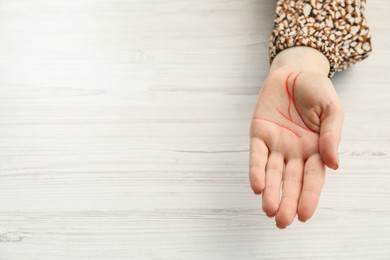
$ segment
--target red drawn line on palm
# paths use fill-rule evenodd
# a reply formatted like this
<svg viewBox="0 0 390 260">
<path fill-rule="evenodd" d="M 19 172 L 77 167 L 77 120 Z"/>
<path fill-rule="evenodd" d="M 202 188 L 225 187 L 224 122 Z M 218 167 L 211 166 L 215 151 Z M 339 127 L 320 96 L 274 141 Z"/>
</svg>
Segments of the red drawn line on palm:
<svg viewBox="0 0 390 260">
<path fill-rule="evenodd" d="M 301 115 L 297 108 L 296 102 L 295 101 L 295 97 L 294 93 L 296 82 L 298 78 L 301 74 L 303 72 L 299 72 L 295 77 L 293 81 L 293 84 L 290 92 L 289 84 L 289 80 L 293 72 L 291 72 L 287 77 L 285 83 L 285 88 L 288 100 L 288 116 L 287 116 L 277 108 L 275 107 L 278 112 L 286 119 L 295 125 L 307 131 L 315 133 L 314 131 L 309 128 L 308 128 Z M 301 126 L 301 125 L 294 121 L 293 121 L 291 113 L 291 104 L 293 104 L 296 111 L 298 115 L 304 124 L 306 126 Z M 290 128 L 274 121 L 262 118 L 253 118 L 256 119 L 261 120 L 276 124 L 277 125 L 289 131 L 295 135 L 299 137 L 301 137 L 298 133 L 294 131 Z"/>
<path fill-rule="evenodd" d="M 262 118 L 257 117 L 253 119 L 260 120 L 261 120 L 272 123 L 279 126 L 280 127 L 289 131 L 298 137 L 302 138 L 301 137 L 297 132 L 296 132 L 290 128 L 286 126 L 281 124 L 274 121 L 263 118 Z"/>
<path fill-rule="evenodd" d="M 303 72 L 299 72 L 295 77 L 293 81 L 293 84 L 290 92 L 289 84 L 289 80 L 291 76 L 293 73 L 291 72 L 286 79 L 285 85 L 285 89 L 287 94 L 288 100 L 288 117 L 282 112 L 277 108 L 276 109 L 281 115 L 295 125 L 307 131 L 313 132 L 305 123 L 297 107 L 295 100 L 295 92 L 294 92 L 297 79 L 301 74 Z M 291 110 L 291 104 L 293 104 L 296 112 L 305 126 L 303 126 L 299 124 L 292 119 Z"/>
</svg>

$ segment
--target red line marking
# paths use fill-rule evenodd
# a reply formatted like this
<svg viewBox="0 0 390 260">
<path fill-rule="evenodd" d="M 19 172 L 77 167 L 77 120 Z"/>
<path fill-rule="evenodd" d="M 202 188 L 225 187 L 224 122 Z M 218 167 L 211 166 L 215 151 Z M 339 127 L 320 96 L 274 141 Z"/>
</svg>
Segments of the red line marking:
<svg viewBox="0 0 390 260">
<path fill-rule="evenodd" d="M 295 99 L 295 95 L 294 91 L 296 82 L 298 78 L 302 73 L 302 71 L 298 73 L 295 77 L 293 82 L 292 91 L 292 99 L 294 100 Z"/>
<path fill-rule="evenodd" d="M 271 120 L 266 119 L 262 118 L 257 118 L 259 117 L 253 119 L 257 120 L 261 120 L 275 124 L 282 128 L 287 130 L 289 131 L 298 137 L 302 137 L 300 135 L 291 129 L 286 126 L 283 125 L 278 123 Z"/>
<path fill-rule="evenodd" d="M 292 118 L 290 110 L 292 97 L 289 90 L 289 79 L 293 73 L 294 72 L 291 72 L 286 79 L 285 85 L 286 91 L 288 98 L 288 111 L 289 119 L 292 120 Z"/>
<path fill-rule="evenodd" d="M 297 126 L 305 130 L 310 132 L 317 133 L 308 127 L 302 117 L 302 116 L 298 110 L 297 107 L 295 100 L 295 93 L 294 93 L 296 82 L 299 76 L 301 75 L 302 71 L 295 76 L 291 90 L 291 94 L 290 92 L 289 85 L 289 80 L 293 73 L 292 71 L 287 77 L 285 83 L 285 87 L 288 100 L 288 116 L 286 115 L 282 112 L 276 107 L 275 107 L 279 114 L 283 116 L 284 118 L 292 123 Z M 280 127 L 289 131 L 298 137 L 302 138 L 301 137 L 298 133 L 286 126 L 274 121 L 268 119 L 256 117 L 253 119 L 257 120 L 261 120 L 272 123 Z M 292 120 L 291 109 L 291 103 L 293 103 L 296 111 L 305 126 L 301 126 L 301 125 Z"/>
<path fill-rule="evenodd" d="M 286 119 L 290 121 L 290 122 L 303 129 L 307 131 L 309 131 L 313 132 L 312 130 L 303 126 L 302 126 L 295 122 L 291 120 L 289 120 L 289 118 L 284 114 L 277 108 L 276 108 L 279 113 Z"/>
<path fill-rule="evenodd" d="M 300 75 L 301 75 L 302 71 L 298 73 L 294 79 L 292 89 L 292 101 L 294 105 L 296 111 L 303 123 L 306 127 L 307 128 L 304 128 L 305 130 L 315 133 L 317 133 L 311 129 L 306 125 L 305 121 L 304 121 L 302 116 L 298 110 L 297 107 L 295 100 L 295 93 L 294 95 L 295 85 L 297 80 Z"/>
<path fill-rule="evenodd" d="M 282 112 L 277 108 L 276 108 L 279 113 L 285 118 L 288 120 L 290 119 Z"/>
</svg>

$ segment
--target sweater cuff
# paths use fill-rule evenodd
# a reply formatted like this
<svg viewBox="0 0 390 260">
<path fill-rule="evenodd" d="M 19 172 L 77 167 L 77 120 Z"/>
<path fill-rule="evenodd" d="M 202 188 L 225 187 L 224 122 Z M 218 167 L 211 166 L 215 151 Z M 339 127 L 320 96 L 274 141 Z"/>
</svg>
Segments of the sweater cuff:
<svg viewBox="0 0 390 260">
<path fill-rule="evenodd" d="M 306 46 L 314 48 L 323 53 L 329 61 L 330 65 L 330 71 L 328 76 L 332 77 L 336 72 L 341 71 L 366 58 L 372 51 L 370 31 L 364 16 L 365 0 L 327 0 L 323 1 L 315 0 L 279 0 L 277 4 L 274 23 L 269 48 L 270 65 L 278 53 L 285 49 L 296 46 Z"/>
</svg>

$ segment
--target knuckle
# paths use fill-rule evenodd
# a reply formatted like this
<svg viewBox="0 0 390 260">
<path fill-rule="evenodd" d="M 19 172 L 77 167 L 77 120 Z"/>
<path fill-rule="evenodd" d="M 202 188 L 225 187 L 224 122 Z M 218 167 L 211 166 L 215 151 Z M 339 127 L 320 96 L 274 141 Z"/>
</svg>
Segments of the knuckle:
<svg viewBox="0 0 390 260">
<path fill-rule="evenodd" d="M 252 178 L 256 177 L 259 173 L 260 171 L 259 167 L 251 165 L 249 169 L 249 173 Z"/>
<path fill-rule="evenodd" d="M 301 184 L 302 180 L 302 175 L 298 174 L 290 174 L 292 175 L 285 176 L 284 180 L 285 182 L 296 183 Z"/>
<path fill-rule="evenodd" d="M 274 174 L 283 175 L 283 170 L 277 167 L 275 167 L 271 166 L 267 168 L 267 172 L 270 174 Z"/>
</svg>

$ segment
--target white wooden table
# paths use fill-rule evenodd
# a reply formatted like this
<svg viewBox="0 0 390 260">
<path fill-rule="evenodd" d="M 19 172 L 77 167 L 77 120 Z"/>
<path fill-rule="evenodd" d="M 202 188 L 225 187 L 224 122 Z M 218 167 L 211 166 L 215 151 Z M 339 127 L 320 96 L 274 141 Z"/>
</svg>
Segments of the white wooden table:
<svg viewBox="0 0 390 260">
<path fill-rule="evenodd" d="M 341 147 L 341 168 L 336 172 L 328 171 L 319 207 L 312 219 L 306 223 L 296 221 L 285 230 L 276 229 L 273 219 L 266 217 L 261 210 L 261 198 L 251 192 L 248 180 L 248 140 L 250 119 L 259 88 L 269 68 L 267 49 L 273 19 L 274 1 L 256 0 L 50 0 L 0 0 L 0 260 L 29 259 L 46 260 L 71 259 L 308 259 L 390 259 L 390 15 L 390 0 L 368 1 L 367 18 L 372 29 L 374 52 L 369 59 L 334 77 L 334 83 L 346 109 L 346 116 Z"/>
</svg>

